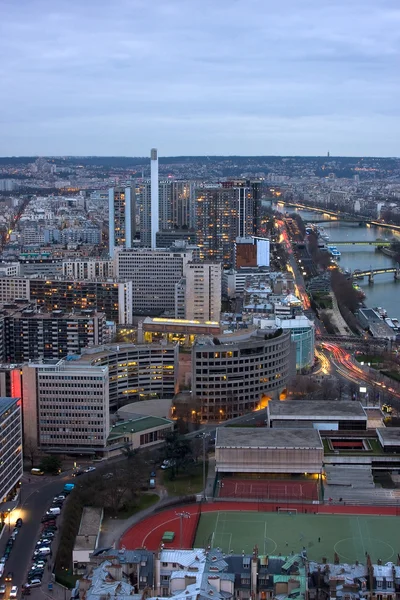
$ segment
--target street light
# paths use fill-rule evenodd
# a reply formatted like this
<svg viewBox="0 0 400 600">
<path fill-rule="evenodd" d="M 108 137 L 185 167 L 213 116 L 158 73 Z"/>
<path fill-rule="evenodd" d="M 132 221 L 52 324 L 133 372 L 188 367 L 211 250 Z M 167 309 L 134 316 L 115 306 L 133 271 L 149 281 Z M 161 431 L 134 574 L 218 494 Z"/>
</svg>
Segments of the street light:
<svg viewBox="0 0 400 600">
<path fill-rule="evenodd" d="M 180 549 L 182 549 L 183 535 L 183 520 L 191 517 L 190 513 L 186 512 L 187 511 L 182 511 L 175 514 L 180 518 Z"/>
</svg>

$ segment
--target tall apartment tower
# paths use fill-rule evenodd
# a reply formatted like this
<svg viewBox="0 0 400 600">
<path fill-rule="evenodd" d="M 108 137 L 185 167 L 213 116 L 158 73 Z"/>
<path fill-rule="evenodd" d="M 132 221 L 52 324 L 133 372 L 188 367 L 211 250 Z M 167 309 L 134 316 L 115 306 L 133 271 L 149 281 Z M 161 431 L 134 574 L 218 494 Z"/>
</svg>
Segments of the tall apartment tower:
<svg viewBox="0 0 400 600">
<path fill-rule="evenodd" d="M 151 151 L 151 249 L 154 250 L 156 249 L 156 234 L 159 229 L 159 200 L 158 177 L 158 156 L 157 149 L 153 148 Z"/>
<path fill-rule="evenodd" d="M 109 254 L 113 258 L 115 247 L 119 247 L 132 248 L 132 240 L 135 238 L 135 206 L 134 198 L 131 193 L 131 188 L 116 187 L 109 189 Z"/>
<path fill-rule="evenodd" d="M 219 321 L 221 310 L 221 281 L 222 275 L 221 264 L 208 261 L 200 263 L 189 262 L 184 268 L 185 288 L 185 318 L 189 320 L 212 321 Z"/>
<path fill-rule="evenodd" d="M 251 190 L 245 186 L 241 187 L 210 186 L 196 189 L 196 208 L 198 244 L 200 248 L 200 258 L 222 262 L 225 268 L 232 266 L 234 261 L 234 244 L 237 236 L 244 237 L 253 234 L 253 207 Z"/>
</svg>

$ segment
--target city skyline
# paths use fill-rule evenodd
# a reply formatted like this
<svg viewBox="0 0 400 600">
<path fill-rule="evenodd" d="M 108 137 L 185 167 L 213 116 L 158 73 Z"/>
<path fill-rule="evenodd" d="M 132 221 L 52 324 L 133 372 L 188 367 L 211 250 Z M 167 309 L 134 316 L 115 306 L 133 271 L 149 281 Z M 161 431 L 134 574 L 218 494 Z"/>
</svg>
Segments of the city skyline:
<svg viewBox="0 0 400 600">
<path fill-rule="evenodd" d="M 110 4 L 100 2 L 50 4 L 47 0 L 26 3 L 23 12 L 10 3 L 3 5 L 0 42 L 2 57 L 2 92 L 0 99 L 3 121 L 0 155 L 146 155 L 153 144 L 162 155 L 325 155 L 329 150 L 332 156 L 398 156 L 397 58 L 399 53 L 398 30 L 400 12 L 394 0 L 379 3 L 354 0 L 326 5 L 310 0 L 300 7 L 292 0 L 279 5 L 258 0 L 217 3 L 173 0 L 153 2 L 150 6 L 140 0 Z"/>
</svg>

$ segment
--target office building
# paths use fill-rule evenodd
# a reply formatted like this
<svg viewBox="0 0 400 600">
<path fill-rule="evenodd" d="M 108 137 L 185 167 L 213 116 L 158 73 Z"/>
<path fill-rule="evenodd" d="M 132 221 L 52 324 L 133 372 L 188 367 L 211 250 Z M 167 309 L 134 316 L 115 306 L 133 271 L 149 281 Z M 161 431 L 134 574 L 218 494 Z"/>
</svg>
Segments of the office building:
<svg viewBox="0 0 400 600">
<path fill-rule="evenodd" d="M 62 272 L 63 276 L 77 280 L 97 279 L 98 278 L 114 278 L 114 260 L 86 258 L 88 259 L 80 258 L 78 259 L 66 260 L 62 261 Z"/>
<path fill-rule="evenodd" d="M 28 280 L 29 300 L 37 302 L 38 307 L 42 307 L 47 313 L 58 309 L 67 312 L 74 310 L 83 310 L 90 309 L 105 313 L 107 319 L 120 324 L 132 324 L 132 281 L 113 279 L 96 280 L 54 279 L 33 278 Z"/>
<path fill-rule="evenodd" d="M 109 400 L 111 409 L 115 410 L 130 402 L 159 398 L 172 398 L 176 392 L 176 388 L 178 364 L 178 344 L 151 344 L 137 345 L 121 343 L 117 345 L 108 345 L 84 350 L 79 363 L 94 366 L 107 366 L 109 370 Z"/>
<path fill-rule="evenodd" d="M 11 363 L 20 363 L 32 360 L 62 358 L 71 355 L 79 354 L 84 347 L 105 343 L 106 318 L 104 314 L 88 310 L 83 313 L 64 313 L 60 310 L 56 310 L 52 313 L 37 312 L 35 305 L 25 304 L 0 310 L 0 316 L 4 330 L 3 347 L 3 355 L 5 360 Z"/>
<path fill-rule="evenodd" d="M 295 372 L 294 363 L 294 352 L 289 331 L 283 332 L 276 331 L 273 335 L 267 335 L 263 332 L 253 330 L 212 338 L 198 338 L 192 349 L 192 396 L 200 402 L 200 418 L 204 421 L 219 421 L 237 417 L 267 405 L 270 399 L 279 397 Z"/>
<path fill-rule="evenodd" d="M 278 328 L 290 331 L 292 341 L 295 345 L 296 349 L 296 370 L 299 371 L 310 368 L 314 364 L 315 342 L 315 323 L 302 314 L 293 318 L 281 318 L 277 317 L 273 319 L 254 318 L 252 322 L 265 332 L 274 331 Z"/>
<path fill-rule="evenodd" d="M 24 438 L 41 449 L 50 452 L 75 453 L 91 455 L 105 453 L 110 427 L 109 396 L 109 375 L 107 366 L 92 366 L 76 361 L 60 360 L 47 363 L 31 363 L 23 367 L 24 405 Z"/>
<path fill-rule="evenodd" d="M 134 315 L 160 315 L 165 312 L 173 316 L 175 312 L 175 286 L 183 276 L 185 265 L 193 259 L 192 251 L 179 247 L 167 251 L 144 249 L 116 250 L 114 258 L 115 262 L 115 272 L 117 276 L 132 282 L 132 310 Z"/>
<path fill-rule="evenodd" d="M 120 247 L 131 248 L 133 239 L 135 238 L 136 227 L 135 214 L 135 203 L 130 187 L 123 188 L 121 187 L 117 187 L 109 189 L 109 253 L 112 258 L 115 247 Z"/>
<path fill-rule="evenodd" d="M 23 472 L 22 437 L 22 423 L 21 402 L 20 398 L 16 398 L 0 397 L 0 503 L 10 500 L 20 482 Z"/>
<path fill-rule="evenodd" d="M 190 262 L 185 266 L 183 282 L 184 290 L 184 305 L 185 313 L 184 318 L 188 320 L 211 321 L 219 321 L 221 310 L 221 281 L 222 275 L 221 264 L 207 261 L 199 263 Z M 177 294 L 178 302 L 176 308 L 176 318 L 180 311 L 181 303 Z M 179 294 L 179 287 L 176 292 Z"/>
<path fill-rule="evenodd" d="M 251 237 L 237 237 L 235 243 L 235 269 L 248 268 L 269 267 L 270 263 L 270 242 L 268 239 L 264 239 Z"/>
<path fill-rule="evenodd" d="M 177 180 L 169 182 L 171 190 L 171 202 L 172 226 L 178 230 L 182 228 L 189 229 L 195 227 L 194 198 L 194 194 L 195 186 L 194 182 L 183 180 Z"/>
</svg>

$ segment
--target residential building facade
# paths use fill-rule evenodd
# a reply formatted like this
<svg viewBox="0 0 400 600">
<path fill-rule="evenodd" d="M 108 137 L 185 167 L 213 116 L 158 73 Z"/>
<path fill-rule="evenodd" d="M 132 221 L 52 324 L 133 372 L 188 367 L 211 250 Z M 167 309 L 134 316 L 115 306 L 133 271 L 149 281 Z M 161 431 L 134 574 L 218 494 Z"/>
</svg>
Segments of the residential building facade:
<svg viewBox="0 0 400 600">
<path fill-rule="evenodd" d="M 21 479 L 23 472 L 22 437 L 22 423 L 21 398 L 14 398 L 0 397 L 0 503 L 6 501 L 8 497 L 17 486 Z"/>
</svg>

